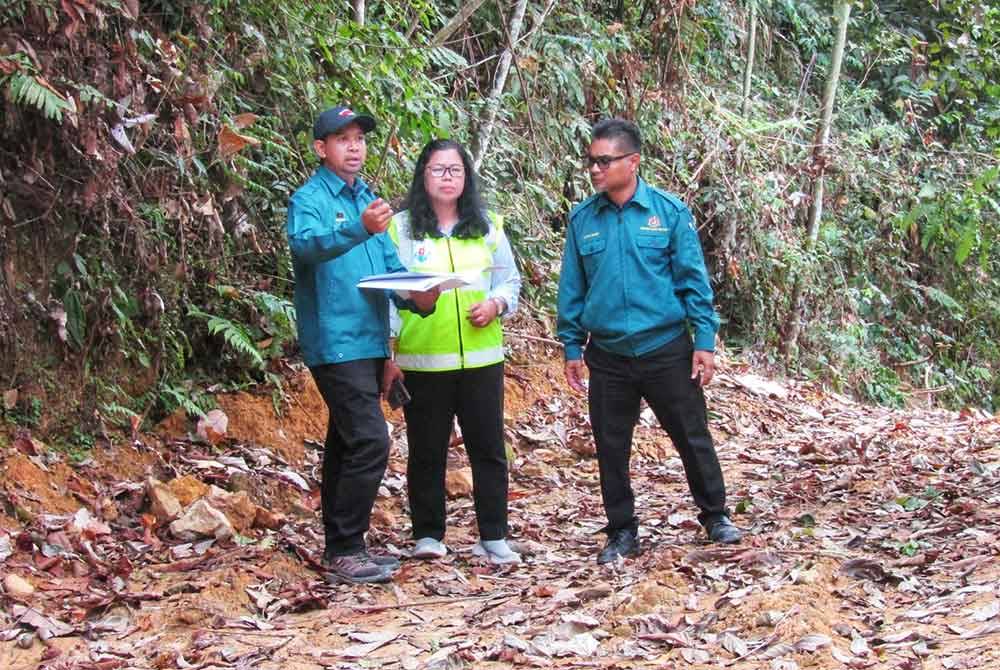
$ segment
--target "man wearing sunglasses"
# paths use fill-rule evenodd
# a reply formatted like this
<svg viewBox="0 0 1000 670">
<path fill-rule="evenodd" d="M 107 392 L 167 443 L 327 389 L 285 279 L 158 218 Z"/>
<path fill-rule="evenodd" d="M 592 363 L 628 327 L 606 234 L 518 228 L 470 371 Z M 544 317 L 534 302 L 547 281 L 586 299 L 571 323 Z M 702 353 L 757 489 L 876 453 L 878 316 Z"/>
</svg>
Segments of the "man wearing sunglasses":
<svg viewBox="0 0 1000 670">
<path fill-rule="evenodd" d="M 723 476 L 708 427 L 703 389 L 714 374 L 714 345 L 718 322 L 700 243 L 690 210 L 676 197 L 646 183 L 639 175 L 641 140 L 637 125 L 619 118 L 596 123 L 584 162 L 597 192 L 571 211 L 559 283 L 557 335 L 565 347 L 565 377 L 573 391 L 588 393 L 591 423 L 597 450 L 608 541 L 596 560 L 602 564 L 639 553 L 638 526 L 629 474 L 632 434 L 644 398 L 678 450 L 701 523 L 713 542 L 738 543 L 742 534 L 727 517 Z M 584 367 L 589 371 L 589 385 L 584 383 Z"/>
</svg>

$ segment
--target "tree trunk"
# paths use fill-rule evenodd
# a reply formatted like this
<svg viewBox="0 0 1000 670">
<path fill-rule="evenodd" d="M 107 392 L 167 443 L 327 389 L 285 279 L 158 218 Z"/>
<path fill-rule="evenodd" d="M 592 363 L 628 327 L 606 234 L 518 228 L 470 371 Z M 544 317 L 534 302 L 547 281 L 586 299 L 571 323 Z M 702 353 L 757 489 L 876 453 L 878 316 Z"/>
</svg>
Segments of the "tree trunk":
<svg viewBox="0 0 1000 670">
<path fill-rule="evenodd" d="M 353 0 L 354 18 L 355 22 L 359 25 L 364 25 L 365 21 L 366 6 L 366 0 Z"/>
<path fill-rule="evenodd" d="M 474 152 L 474 167 L 478 172 L 489 145 L 495 123 L 498 110 L 513 56 L 513 46 L 519 38 L 528 0 L 519 0 L 509 23 L 509 44 L 502 54 L 494 75 L 493 85 L 489 96 L 486 102 L 485 115 L 478 134 Z"/>
<path fill-rule="evenodd" d="M 835 10 L 837 21 L 837 35 L 832 54 L 831 67 L 824 94 L 821 123 L 817 133 L 813 161 L 816 171 L 804 250 L 810 253 L 818 237 L 819 226 L 823 208 L 824 184 L 824 176 L 826 160 L 826 147 L 829 137 L 833 113 L 833 107 L 838 85 L 850 13 L 850 3 L 839 0 Z M 796 276 L 791 298 L 791 314 L 788 320 L 789 326 L 783 346 L 786 362 L 796 357 L 804 310 L 803 297 L 804 291 L 802 273 L 798 272 Z"/>
<path fill-rule="evenodd" d="M 746 61 L 744 75 L 741 114 L 743 117 L 747 117 L 751 87 L 751 81 L 754 64 L 756 40 L 757 6 L 757 0 L 749 0 L 750 6 L 749 29 L 749 34 Z"/>
<path fill-rule="evenodd" d="M 430 46 L 435 47 L 440 46 L 450 38 L 456 31 L 462 27 L 465 23 L 480 6 L 484 4 L 485 0 L 469 0 L 434 36 L 430 42 Z"/>
<path fill-rule="evenodd" d="M 822 117 L 814 150 L 814 163 L 817 167 L 817 174 L 814 186 L 813 200 L 811 204 L 808 230 L 810 242 L 816 242 L 823 203 L 823 177 L 825 170 L 827 148 L 830 132 L 835 98 L 839 80 L 851 7 L 849 2 L 840 2 L 835 9 L 838 23 L 836 40 L 833 50 L 831 68 L 824 94 Z"/>
</svg>

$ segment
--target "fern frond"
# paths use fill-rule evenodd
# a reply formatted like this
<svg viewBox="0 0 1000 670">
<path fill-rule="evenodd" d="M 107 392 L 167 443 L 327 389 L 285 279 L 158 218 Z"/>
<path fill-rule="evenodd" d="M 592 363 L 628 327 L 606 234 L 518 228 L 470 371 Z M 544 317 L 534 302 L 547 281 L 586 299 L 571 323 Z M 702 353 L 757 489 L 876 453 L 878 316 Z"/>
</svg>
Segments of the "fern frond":
<svg viewBox="0 0 1000 670">
<path fill-rule="evenodd" d="M 35 77 L 17 73 L 10 75 L 8 83 L 8 93 L 12 101 L 16 104 L 35 107 L 47 118 L 61 122 L 63 112 L 72 109 L 67 101 L 60 95 L 43 84 Z"/>
<path fill-rule="evenodd" d="M 198 405 L 194 401 L 185 390 L 169 386 L 164 385 L 159 390 L 161 397 L 167 398 L 173 401 L 175 407 L 182 407 L 187 414 L 195 416 L 205 417 L 205 411 Z"/>
<path fill-rule="evenodd" d="M 96 88 L 89 84 L 77 84 L 77 91 L 81 103 L 87 104 L 92 102 L 101 105 L 110 110 L 116 109 L 118 105 L 115 101 L 109 98 Z"/>
<path fill-rule="evenodd" d="M 100 409 L 101 414 L 112 421 L 117 425 L 125 427 L 130 425 L 132 419 L 141 416 L 129 408 L 115 402 L 111 401 L 101 404 Z"/>
<path fill-rule="evenodd" d="M 296 313 L 294 305 L 291 301 L 264 291 L 256 291 L 254 295 L 258 307 L 269 321 L 284 330 L 288 330 L 293 337 L 296 327 Z"/>
<path fill-rule="evenodd" d="M 211 315 L 191 307 L 189 314 L 206 320 L 209 332 L 213 335 L 221 335 L 224 341 L 234 350 L 250 359 L 258 369 L 264 369 L 266 365 L 264 360 L 249 332 L 243 325 L 218 316 Z"/>
<path fill-rule="evenodd" d="M 211 334 L 221 334 L 230 347 L 251 359 L 256 366 L 262 369 L 266 364 L 249 333 L 242 325 L 220 317 L 214 317 L 207 322 Z"/>
</svg>

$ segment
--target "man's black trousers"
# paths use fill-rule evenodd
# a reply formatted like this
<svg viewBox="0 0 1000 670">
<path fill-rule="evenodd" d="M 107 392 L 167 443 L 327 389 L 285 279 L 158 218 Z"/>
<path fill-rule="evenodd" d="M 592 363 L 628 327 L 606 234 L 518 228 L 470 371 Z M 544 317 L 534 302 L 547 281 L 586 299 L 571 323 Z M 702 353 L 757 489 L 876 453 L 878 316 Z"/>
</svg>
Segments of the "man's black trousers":
<svg viewBox="0 0 1000 670">
<path fill-rule="evenodd" d="M 454 417 L 458 419 L 472 471 L 474 488 L 473 495 L 480 537 L 483 541 L 506 538 L 507 530 L 508 473 L 503 431 L 503 362 L 484 367 L 442 372 L 406 371 L 405 383 L 413 399 L 404 407 L 409 450 L 407 477 L 413 534 L 416 539 L 430 537 L 439 540 L 444 538 L 446 523 L 445 479 L 448 450 Z"/>
<path fill-rule="evenodd" d="M 607 531 L 609 535 L 620 529 L 636 530 L 638 526 L 629 474 L 629 465 L 633 432 L 640 410 L 640 399 L 644 398 L 672 440 L 682 461 L 690 491 L 700 512 L 699 521 L 706 526 L 725 514 L 725 488 L 722 473 L 707 422 L 705 401 L 702 389 L 690 378 L 693 349 L 689 336 L 685 334 L 656 350 L 640 357 L 625 357 L 607 352 L 592 344 L 587 347 L 584 358 L 589 371 L 589 402 L 591 422 L 597 449 L 603 501 L 608 521 Z"/>
<path fill-rule="evenodd" d="M 329 419 L 323 459 L 321 493 L 322 510 L 327 553 L 336 556 L 353 554 L 365 549 L 365 534 L 369 528 L 371 513 L 387 463 L 389 444 L 387 425 L 380 404 L 380 388 L 384 359 L 363 359 L 348 362 L 318 366 L 310 369 L 329 411 Z"/>
</svg>

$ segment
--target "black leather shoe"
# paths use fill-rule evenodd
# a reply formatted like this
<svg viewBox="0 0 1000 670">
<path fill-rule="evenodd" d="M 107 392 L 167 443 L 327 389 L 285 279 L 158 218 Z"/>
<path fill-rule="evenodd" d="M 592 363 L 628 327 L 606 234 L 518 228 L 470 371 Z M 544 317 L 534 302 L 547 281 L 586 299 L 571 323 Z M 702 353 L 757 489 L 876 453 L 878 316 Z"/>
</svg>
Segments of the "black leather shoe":
<svg viewBox="0 0 1000 670">
<path fill-rule="evenodd" d="M 620 557 L 639 555 L 639 547 L 636 533 L 630 529 L 619 529 L 611 534 L 605 546 L 598 556 L 597 561 L 598 564 L 605 564 L 616 560 Z"/>
<path fill-rule="evenodd" d="M 713 542 L 725 544 L 732 544 L 739 543 L 742 538 L 742 532 L 732 523 L 728 517 L 723 516 L 710 524 L 707 528 L 707 532 L 709 539 Z"/>
</svg>

